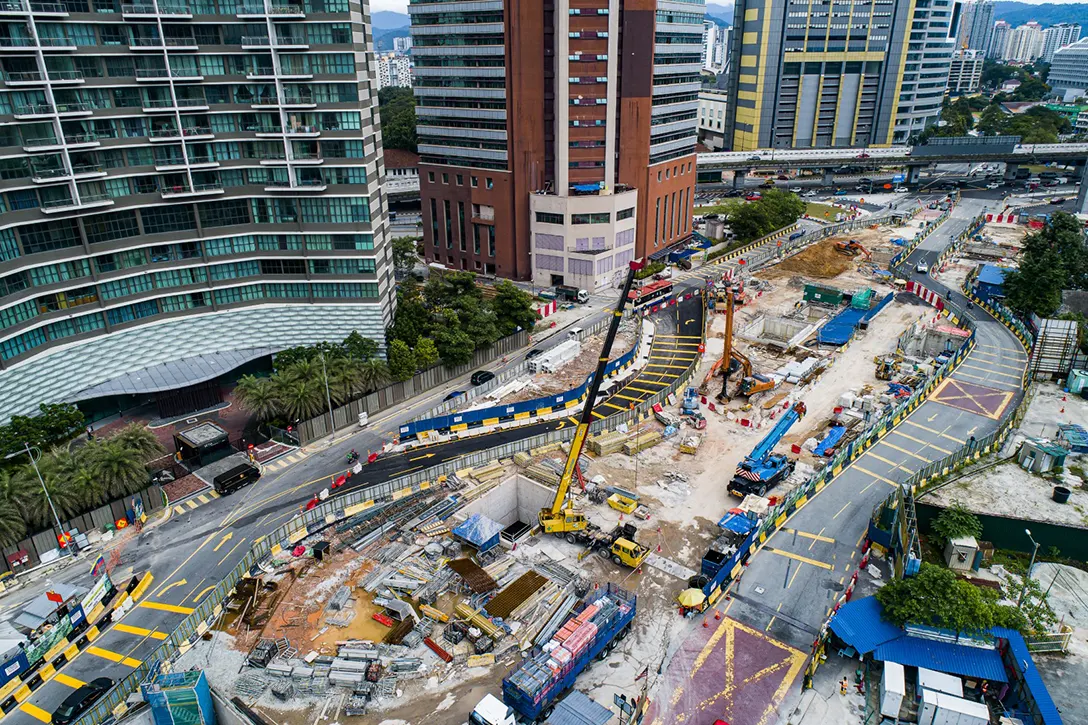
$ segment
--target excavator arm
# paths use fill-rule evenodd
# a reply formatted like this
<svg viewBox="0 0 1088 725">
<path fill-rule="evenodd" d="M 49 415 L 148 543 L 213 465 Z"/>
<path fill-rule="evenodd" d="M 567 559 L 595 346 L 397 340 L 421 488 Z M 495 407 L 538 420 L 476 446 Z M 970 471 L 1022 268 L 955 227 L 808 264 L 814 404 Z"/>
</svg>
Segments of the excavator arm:
<svg viewBox="0 0 1088 725">
<path fill-rule="evenodd" d="M 593 408 L 605 375 L 605 371 L 624 310 L 631 292 L 636 272 L 645 266 L 640 259 L 630 262 L 619 300 L 616 305 L 598 361 L 595 372 L 586 395 L 586 399 L 559 484 L 551 507 L 542 509 L 539 515 L 540 526 L 547 533 L 558 533 L 583 529 L 587 526 L 584 516 L 573 512 L 571 506 L 566 502 L 593 416 Z"/>
</svg>

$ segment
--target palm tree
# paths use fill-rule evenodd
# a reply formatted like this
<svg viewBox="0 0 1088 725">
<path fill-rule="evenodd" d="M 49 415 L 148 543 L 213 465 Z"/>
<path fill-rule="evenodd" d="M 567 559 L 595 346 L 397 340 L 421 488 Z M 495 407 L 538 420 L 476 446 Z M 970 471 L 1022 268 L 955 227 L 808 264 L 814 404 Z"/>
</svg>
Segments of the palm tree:
<svg viewBox="0 0 1088 725">
<path fill-rule="evenodd" d="M 137 423 L 133 422 L 123 428 L 116 434 L 108 439 L 112 442 L 116 442 L 140 455 L 144 461 L 152 460 L 164 454 L 165 450 L 153 432 L 148 428 Z"/>
<path fill-rule="evenodd" d="M 144 465 L 144 458 L 137 452 L 111 439 L 106 441 L 94 443 L 86 447 L 83 456 L 91 473 L 110 499 L 119 498 L 142 489 L 149 483 L 149 475 Z"/>
<path fill-rule="evenodd" d="M 378 358 L 373 358 L 360 364 L 359 369 L 362 388 L 368 392 L 376 390 L 389 382 L 391 378 L 388 367 L 385 361 Z"/>
<path fill-rule="evenodd" d="M 235 398 L 241 407 L 256 416 L 259 421 L 267 421 L 279 415 L 283 410 L 279 396 L 279 389 L 276 383 L 277 374 L 276 379 L 251 375 L 246 375 L 239 379 L 234 392 Z"/>
<path fill-rule="evenodd" d="M 328 383 L 331 396 L 334 402 L 339 405 L 343 405 L 353 399 L 360 388 L 362 380 L 361 365 L 366 364 L 357 360 L 348 358 L 333 358 L 328 361 Z"/>
<path fill-rule="evenodd" d="M 27 510 L 34 498 L 34 489 L 26 479 L 18 475 L 13 467 L 0 469 L 0 546 L 11 546 L 24 538 L 27 533 Z"/>
<path fill-rule="evenodd" d="M 287 382 L 295 382 L 301 380 L 311 380 L 320 379 L 322 375 L 322 368 L 320 359 L 316 360 L 306 360 L 298 362 L 286 368 L 276 376 Z"/>
<path fill-rule="evenodd" d="M 80 448 L 74 448 L 70 445 L 55 447 L 48 456 L 44 456 L 39 465 L 44 479 L 65 482 L 66 487 L 71 489 L 81 502 L 81 510 L 103 503 L 106 499 L 104 486 L 93 474 L 89 465 L 89 459 L 97 445 L 92 442 Z"/>
<path fill-rule="evenodd" d="M 28 522 L 36 526 L 52 527 L 55 523 L 49 503 L 50 499 L 58 517 L 63 521 L 84 511 L 92 493 L 82 484 L 69 482 L 67 465 L 69 461 L 66 448 L 59 448 L 44 454 L 38 462 L 38 468 L 49 497 L 49 501 L 44 495 L 34 469 L 28 465 L 21 467 L 16 474 L 24 480 L 26 486 L 35 492 L 28 506 L 27 513 Z"/>
<path fill-rule="evenodd" d="M 291 420 L 306 420 L 321 414 L 326 405 L 324 386 L 320 378 L 276 380 L 277 396 L 281 402 L 283 413 Z"/>
</svg>

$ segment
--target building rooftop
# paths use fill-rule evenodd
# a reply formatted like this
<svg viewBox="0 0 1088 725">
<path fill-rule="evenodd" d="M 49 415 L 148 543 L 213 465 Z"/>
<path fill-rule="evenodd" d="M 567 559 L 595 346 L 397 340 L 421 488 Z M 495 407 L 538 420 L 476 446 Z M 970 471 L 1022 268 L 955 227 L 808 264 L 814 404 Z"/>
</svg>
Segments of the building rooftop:
<svg viewBox="0 0 1088 725">
<path fill-rule="evenodd" d="M 418 167 L 421 157 L 417 154 L 406 150 L 385 148 L 383 152 L 384 154 L 386 169 L 413 168 Z"/>
</svg>

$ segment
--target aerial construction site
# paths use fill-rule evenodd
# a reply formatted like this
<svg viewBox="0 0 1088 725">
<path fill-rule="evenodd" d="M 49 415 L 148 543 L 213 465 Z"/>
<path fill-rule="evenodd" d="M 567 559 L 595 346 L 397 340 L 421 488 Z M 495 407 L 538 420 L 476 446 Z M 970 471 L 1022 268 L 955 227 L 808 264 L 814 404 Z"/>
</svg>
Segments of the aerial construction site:
<svg viewBox="0 0 1088 725">
<path fill-rule="evenodd" d="M 471 407 L 508 405 L 586 385 L 577 405 L 523 421 L 560 420 L 565 431 L 550 442 L 449 475 L 425 492 L 359 510 L 261 561 L 237 589 L 216 626 L 175 664 L 203 669 L 220 690 L 269 722 L 460 723 L 495 725 L 539 721 L 566 708 L 630 722 L 714 722 L 682 705 L 722 693 L 722 681 L 700 681 L 684 655 L 687 637 L 721 621 L 728 598 L 721 595 L 740 545 L 778 503 L 939 368 L 964 333 L 913 296 L 887 270 L 889 259 L 925 232 L 939 211 L 923 210 L 888 223 L 823 238 L 756 270 L 737 263 L 705 266 L 670 284 L 666 296 L 642 301 L 634 262 L 605 325 Z M 737 723 L 758 723 L 780 708 L 805 659 L 800 652 L 777 641 L 774 620 L 764 633 L 739 625 L 727 638 L 746 637 L 782 663 L 731 706 Z M 670 701 L 668 673 L 680 667 L 692 675 L 685 701 Z M 458 434 L 438 429 L 413 445 L 439 445 Z M 622 367 L 605 366 L 623 355 Z"/>
</svg>

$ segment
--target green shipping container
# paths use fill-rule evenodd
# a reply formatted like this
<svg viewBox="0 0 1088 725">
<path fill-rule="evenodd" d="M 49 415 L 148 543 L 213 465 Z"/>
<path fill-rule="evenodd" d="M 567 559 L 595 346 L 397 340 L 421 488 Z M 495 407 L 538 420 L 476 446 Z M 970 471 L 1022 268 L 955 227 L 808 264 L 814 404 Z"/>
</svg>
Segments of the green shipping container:
<svg viewBox="0 0 1088 725">
<path fill-rule="evenodd" d="M 868 310 L 872 307 L 872 304 L 875 294 L 874 290 L 870 289 L 856 291 L 852 296 L 851 306 L 853 309 Z"/>
<path fill-rule="evenodd" d="M 831 287 L 826 287 L 810 284 L 805 286 L 803 299 L 808 302 L 813 302 L 831 305 L 838 305 L 842 303 L 843 299 L 843 295 L 842 291 Z"/>
</svg>

